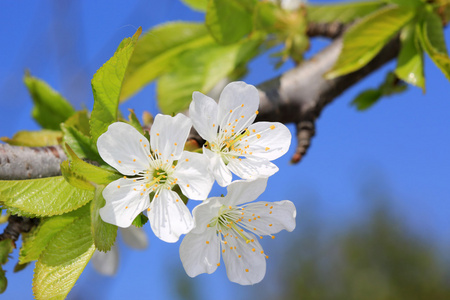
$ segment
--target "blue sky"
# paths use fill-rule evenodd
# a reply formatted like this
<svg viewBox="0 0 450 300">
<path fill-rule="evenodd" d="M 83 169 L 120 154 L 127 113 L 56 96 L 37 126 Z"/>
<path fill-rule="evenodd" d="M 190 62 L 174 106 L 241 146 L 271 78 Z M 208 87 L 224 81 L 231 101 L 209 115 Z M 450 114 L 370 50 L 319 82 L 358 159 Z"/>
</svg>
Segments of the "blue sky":
<svg viewBox="0 0 450 300">
<path fill-rule="evenodd" d="M 380 85 L 386 72 L 394 68 L 396 63 L 390 63 L 345 93 L 325 109 L 317 122 L 317 134 L 307 155 L 299 165 L 288 165 L 295 145 L 294 140 L 289 153 L 276 161 L 280 171 L 269 179 L 268 187 L 261 200 L 275 201 L 289 199 L 297 205 L 298 219 L 306 217 L 310 205 L 316 207 L 323 227 L 342 228 L 352 222 L 364 219 L 366 208 L 371 205 L 362 187 L 366 187 L 371 194 L 386 193 L 392 196 L 392 209 L 420 234 L 434 241 L 447 250 L 450 244 L 450 160 L 448 156 L 450 151 L 450 83 L 427 57 L 426 62 L 427 94 L 412 86 L 403 94 L 383 99 L 367 112 L 358 112 L 348 104 L 361 90 Z M 1 1 L 0 7 L 0 136 L 11 136 L 19 130 L 38 130 L 39 126 L 30 118 L 32 103 L 22 82 L 24 70 L 29 69 L 32 74 L 43 79 L 70 100 L 77 109 L 85 107 L 92 110 L 93 100 L 89 82 L 95 72 L 112 54 L 122 39 L 132 35 L 140 25 L 145 30 L 159 23 L 174 20 L 202 21 L 204 15 L 191 11 L 178 0 L 152 1 L 56 1 Z M 89 264 L 68 299 L 122 299 L 126 297 L 152 297 L 158 299 L 177 298 L 173 280 L 181 275 L 200 286 L 200 295 L 204 300 L 216 295 L 218 300 L 250 293 L 256 287 L 242 287 L 228 282 L 224 268 L 219 268 L 214 275 L 202 275 L 192 280 L 185 275 L 178 255 L 178 244 L 167 244 L 157 239 L 146 225 L 151 247 L 144 251 L 131 251 L 119 241 L 121 253 L 121 262 L 118 274 L 114 278 L 101 277 Z M 9 283 L 5 298 L 31 299 L 32 266 L 17 274 L 12 274 L 13 262 L 7 266 Z M 123 112 L 132 107 L 139 117 L 145 109 L 157 114 L 154 85 L 150 85 L 135 97 L 120 106 Z M 289 64 L 274 73 L 269 57 L 264 56 L 251 63 L 250 72 L 244 81 L 256 85 L 289 68 Z M 278 234 L 276 240 L 263 242 L 266 253 L 281 247 L 295 236 L 295 232 Z M 311 53 L 326 44 L 325 40 L 314 41 Z M 223 189 L 215 187 L 211 195 L 224 193 Z M 268 259 L 269 269 L 274 267 L 276 260 Z M 272 283 L 269 276 L 262 284 L 268 285 Z M 446 29 L 446 39 L 450 40 L 450 31 Z"/>
</svg>

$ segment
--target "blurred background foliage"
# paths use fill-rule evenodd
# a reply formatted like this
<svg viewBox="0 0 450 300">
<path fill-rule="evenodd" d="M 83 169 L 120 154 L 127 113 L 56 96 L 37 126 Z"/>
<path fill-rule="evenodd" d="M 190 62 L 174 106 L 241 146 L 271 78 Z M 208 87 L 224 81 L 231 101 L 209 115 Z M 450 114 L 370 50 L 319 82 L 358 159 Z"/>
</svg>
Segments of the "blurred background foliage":
<svg viewBox="0 0 450 300">
<path fill-rule="evenodd" d="M 236 295 L 235 299 L 327 300 L 443 300 L 450 299 L 450 260 L 448 246 L 439 245 L 430 238 L 419 233 L 409 226 L 402 214 L 394 211 L 391 196 L 387 195 L 367 195 L 360 200 L 366 203 L 366 212 L 363 217 L 349 225 L 336 228 L 324 227 L 316 207 L 316 199 L 310 199 L 305 207 L 298 208 L 302 217 L 297 218 L 298 222 L 291 241 L 288 245 L 281 245 L 270 254 L 266 284 L 249 287 L 245 294 Z M 176 287 L 181 299 L 207 299 L 202 296 L 201 287 L 197 285 L 184 274 L 177 274 Z"/>
</svg>

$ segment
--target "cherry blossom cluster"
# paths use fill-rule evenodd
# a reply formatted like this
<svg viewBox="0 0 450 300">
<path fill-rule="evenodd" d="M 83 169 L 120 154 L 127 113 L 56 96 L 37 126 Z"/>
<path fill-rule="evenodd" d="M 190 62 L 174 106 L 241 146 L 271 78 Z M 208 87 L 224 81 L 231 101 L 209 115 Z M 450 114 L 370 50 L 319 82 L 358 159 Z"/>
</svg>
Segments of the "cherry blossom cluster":
<svg viewBox="0 0 450 300">
<path fill-rule="evenodd" d="M 223 89 L 218 103 L 207 96 L 195 91 L 189 110 L 190 118 L 180 113 L 173 117 L 160 114 L 156 116 L 150 132 L 150 141 L 129 124 L 121 122 L 111 124 L 106 132 L 99 137 L 97 144 L 101 158 L 124 176 L 108 185 L 102 192 L 107 204 L 99 211 L 103 221 L 126 229 L 140 213 L 145 212 L 155 236 L 166 242 L 177 242 L 182 234 L 186 234 L 180 246 L 180 257 L 187 274 L 192 277 L 205 273 L 212 274 L 220 264 L 221 254 L 225 264 L 228 277 L 231 281 L 244 285 L 259 283 L 265 274 L 267 256 L 258 241 L 265 236 L 272 236 L 282 230 L 292 231 L 295 227 L 296 209 L 292 202 L 287 200 L 270 203 L 256 200 L 266 188 L 268 177 L 279 171 L 277 166 L 271 162 L 286 153 L 291 143 L 291 133 L 285 125 L 275 122 L 261 122 L 253 123 L 258 113 L 259 95 L 256 88 L 243 82 L 232 82 Z M 198 153 L 185 151 L 184 147 L 192 126 L 206 142 Z M 207 198 L 215 181 L 222 187 L 227 187 L 227 196 Z M 179 191 L 189 199 L 204 201 L 191 212 L 182 200 Z M 233 174 L 242 179 L 233 182 Z"/>
</svg>

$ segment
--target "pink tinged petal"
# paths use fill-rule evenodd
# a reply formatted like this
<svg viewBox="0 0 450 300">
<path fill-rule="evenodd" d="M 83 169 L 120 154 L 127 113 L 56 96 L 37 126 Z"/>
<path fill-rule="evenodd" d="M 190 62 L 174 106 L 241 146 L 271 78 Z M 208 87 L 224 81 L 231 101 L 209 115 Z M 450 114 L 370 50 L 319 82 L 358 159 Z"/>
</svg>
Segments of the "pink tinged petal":
<svg viewBox="0 0 450 300">
<path fill-rule="evenodd" d="M 134 182 L 130 179 L 121 178 L 112 182 L 103 190 L 102 194 L 106 202 L 105 206 L 100 209 L 100 215 L 103 221 L 121 227 L 129 227 L 137 215 L 149 207 L 150 204 L 148 195 L 150 191 L 143 191 L 143 188 L 140 182 Z"/>
<path fill-rule="evenodd" d="M 121 228 L 122 238 L 127 246 L 134 249 L 140 250 L 144 249 L 148 247 L 148 240 L 147 236 L 145 232 L 142 228 L 138 228 L 134 226 L 131 226 L 127 228 Z"/>
<path fill-rule="evenodd" d="M 243 285 L 249 285 L 258 283 L 264 278 L 266 270 L 266 258 L 261 246 L 254 235 L 247 232 L 244 233 L 250 241 L 248 244 L 243 238 L 227 238 L 227 244 L 222 243 L 222 255 L 226 268 L 227 275 L 230 281 Z"/>
<path fill-rule="evenodd" d="M 208 226 L 211 222 L 213 218 L 217 217 L 221 206 L 223 205 L 222 200 L 223 202 L 224 197 L 212 197 L 214 198 L 209 198 L 201 203 L 201 204 L 196 206 L 193 210 L 194 222 L 195 223 L 194 227 L 191 231 L 191 233 L 199 234 L 203 232 L 209 228 Z"/>
<path fill-rule="evenodd" d="M 221 94 L 219 102 L 218 119 L 220 123 L 221 129 L 228 128 L 236 125 L 235 131 L 238 132 L 252 124 L 256 117 L 256 113 L 259 106 L 259 92 L 254 86 L 246 84 L 245 82 L 232 82 L 225 87 Z"/>
<path fill-rule="evenodd" d="M 205 148 L 203 148 L 204 153 L 209 159 L 209 169 L 210 171 L 213 175 L 218 184 L 223 187 L 228 185 L 231 183 L 232 179 L 232 174 L 223 161 L 220 155 L 209 150 Z"/>
<path fill-rule="evenodd" d="M 290 131 L 284 124 L 276 122 L 258 122 L 248 127 L 250 135 L 244 139 L 248 141 L 247 143 L 242 143 L 241 146 L 243 149 L 246 145 L 250 146 L 246 149 L 247 155 L 251 155 L 269 160 L 274 160 L 285 154 L 288 150 L 292 139 Z"/>
<path fill-rule="evenodd" d="M 254 157 L 247 157 L 245 158 L 237 159 L 232 159 L 227 166 L 231 172 L 244 179 L 248 179 L 252 180 L 258 178 L 264 177 L 268 177 L 274 174 L 278 171 L 278 167 L 266 159 L 262 158 Z"/>
<path fill-rule="evenodd" d="M 238 205 L 244 203 L 251 202 L 255 200 L 265 191 L 267 184 L 267 178 L 263 178 L 250 181 L 245 181 L 243 180 L 235 181 L 227 187 L 227 195 L 223 198 L 227 199 L 224 202 L 232 206 Z"/>
<path fill-rule="evenodd" d="M 220 261 L 220 242 L 215 229 L 210 229 L 200 234 L 196 234 L 191 232 L 185 236 L 180 246 L 180 257 L 184 268 L 186 272 L 190 277 L 194 277 L 200 274 L 205 273 L 212 274 L 217 268 Z"/>
<path fill-rule="evenodd" d="M 151 129 L 150 136 L 151 147 L 154 152 L 161 153 L 162 158 L 166 159 L 177 160 L 183 151 L 185 143 L 191 128 L 192 124 L 191 120 L 183 114 L 178 114 L 174 117 L 166 115 L 158 114 L 155 119 Z"/>
<path fill-rule="evenodd" d="M 110 125 L 107 131 L 98 138 L 97 145 L 99 153 L 103 160 L 124 175 L 135 175 L 137 172 L 148 169 L 149 142 L 145 137 L 138 132 L 135 128 L 128 124 L 120 122 L 117 122 Z"/>
<path fill-rule="evenodd" d="M 214 100 L 207 96 L 199 92 L 193 92 L 193 100 L 190 105 L 189 110 L 189 115 L 192 121 L 194 127 L 202 138 L 208 141 L 212 141 L 216 138 L 219 125 L 217 119 L 218 108 L 217 104 Z"/>
<path fill-rule="evenodd" d="M 214 179 L 208 168 L 209 166 L 209 162 L 206 156 L 201 154 L 184 151 L 179 160 L 178 161 L 175 171 L 172 176 L 178 179 L 177 183 L 180 187 L 184 195 L 193 200 L 205 200 L 208 196 L 214 182 Z"/>
<path fill-rule="evenodd" d="M 177 193 L 167 190 L 162 190 L 158 197 L 153 199 L 150 205 L 150 210 L 147 214 L 149 219 L 152 230 L 157 237 L 166 242 L 172 243 L 177 242 L 181 234 L 186 234 L 191 230 L 194 224 L 192 216 L 188 209 Z"/>
<path fill-rule="evenodd" d="M 257 218 L 252 220 L 251 225 L 257 229 L 255 233 L 262 235 L 276 234 L 282 230 L 286 230 L 290 232 L 294 230 L 296 226 L 296 209 L 293 203 L 287 200 L 275 202 L 257 202 L 246 205 L 245 209 L 246 217 L 255 215 Z"/>
<path fill-rule="evenodd" d="M 107 276 L 114 276 L 117 272 L 119 261 L 119 255 L 118 250 L 116 245 L 113 245 L 110 251 L 106 252 L 101 252 L 97 250 L 94 253 L 91 259 L 92 264 L 95 270 L 101 274 Z"/>
</svg>

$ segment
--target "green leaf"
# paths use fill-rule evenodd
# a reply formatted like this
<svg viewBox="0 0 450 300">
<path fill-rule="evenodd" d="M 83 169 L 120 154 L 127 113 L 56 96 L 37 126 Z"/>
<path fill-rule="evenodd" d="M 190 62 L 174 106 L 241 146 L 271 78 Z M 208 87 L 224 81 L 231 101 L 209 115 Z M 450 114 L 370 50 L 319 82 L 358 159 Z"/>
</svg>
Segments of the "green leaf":
<svg viewBox="0 0 450 300">
<path fill-rule="evenodd" d="M 19 146 L 34 147 L 41 147 L 46 146 L 57 145 L 61 142 L 62 138 L 62 131 L 46 130 L 45 129 L 38 131 L 20 131 L 15 134 L 12 139 L 5 137 L 1 137 L 0 140 L 1 140 L 11 145 Z"/>
<path fill-rule="evenodd" d="M 86 109 L 77 112 L 63 123 L 67 127 L 73 127 L 79 131 L 79 132 L 88 137 L 90 137 L 90 129 L 88 112 Z"/>
<path fill-rule="evenodd" d="M 423 48 L 427 53 L 436 65 L 444 74 L 450 81 L 450 59 L 448 56 L 443 33 L 442 24 L 438 16 L 432 12 L 425 11 L 422 21 L 417 25 L 417 31 L 421 44 Z"/>
<path fill-rule="evenodd" d="M 398 79 L 395 73 L 389 72 L 386 77 L 384 82 L 380 85 L 378 89 L 369 89 L 361 93 L 352 101 L 351 105 L 355 105 L 358 110 L 362 111 L 367 109 L 374 105 L 376 102 L 384 96 L 388 96 L 399 93 L 403 92 L 407 89 L 407 85 Z"/>
<path fill-rule="evenodd" d="M 80 159 L 68 145 L 66 145 L 66 152 L 68 153 L 70 164 L 67 164 L 67 166 L 70 170 L 70 171 L 89 184 L 93 187 L 97 185 L 104 185 L 108 184 L 113 181 L 118 179 L 122 176 L 119 174 L 88 163 Z"/>
<path fill-rule="evenodd" d="M 61 231 L 79 218 L 89 214 L 89 206 L 86 205 L 75 211 L 57 216 L 43 219 L 33 234 L 23 241 L 22 247 L 20 250 L 19 261 L 22 265 L 38 259 L 51 240 Z"/>
<path fill-rule="evenodd" d="M 99 162 L 103 162 L 99 154 L 95 143 L 91 139 L 90 137 L 84 134 L 74 126 L 66 126 L 66 124 L 61 124 L 61 128 L 64 134 L 63 139 L 63 144 L 68 144 L 79 157 L 85 158 Z"/>
<path fill-rule="evenodd" d="M 328 79 L 330 79 L 350 73 L 359 69 L 369 63 L 371 59 L 375 57 L 388 41 L 396 35 L 398 31 L 414 17 L 417 12 L 413 9 L 401 7 L 395 7 L 389 6 L 378 11 L 366 17 L 352 27 L 345 33 L 343 41 L 343 48 L 336 64 L 325 76 Z"/>
<path fill-rule="evenodd" d="M 64 299 L 70 291 L 95 251 L 95 247 L 93 241 L 90 230 L 90 218 L 88 214 L 83 217 L 79 218 L 59 232 L 49 243 L 37 262 L 35 268 L 35 272 L 33 280 L 33 289 L 34 295 L 37 300 L 44 299 Z"/>
<path fill-rule="evenodd" d="M 383 4 L 379 1 L 366 1 L 362 2 L 353 2 L 334 4 L 312 5 L 306 5 L 308 20 L 311 22 L 322 23 L 339 22 L 344 23 L 348 23 L 365 16 L 379 9 Z"/>
<path fill-rule="evenodd" d="M 119 98 L 126 69 L 138 38 L 142 31 L 142 28 L 139 28 L 132 38 L 127 40 L 121 44 L 118 51 L 95 73 L 91 83 L 94 97 L 94 106 L 91 114 L 90 127 L 91 136 L 94 144 L 96 144 L 98 137 L 105 132 L 110 124 L 117 121 Z"/>
<path fill-rule="evenodd" d="M 9 258 L 9 254 L 12 253 L 13 247 L 12 241 L 10 239 L 6 239 L 1 241 L 0 242 L 0 265 L 2 265 L 6 264 Z"/>
<path fill-rule="evenodd" d="M 387 3 L 390 4 L 394 4 L 399 6 L 412 7 L 418 7 L 425 4 L 424 3 L 422 0 L 383 0 Z"/>
<path fill-rule="evenodd" d="M 274 3 L 270 2 L 259 2 L 255 7 L 253 19 L 253 27 L 257 30 L 262 30 L 271 33 L 277 31 L 278 28 L 276 27 L 280 17 L 283 17 L 283 12 L 280 6 Z"/>
<path fill-rule="evenodd" d="M 24 180 L 0 180 L 0 202 L 7 207 L 10 213 L 18 214 L 28 216 L 49 216 L 62 214 L 77 209 L 93 199 L 93 193 L 89 191 L 81 190 L 74 187 L 67 183 L 62 176 L 51 177 L 38 179 Z"/>
<path fill-rule="evenodd" d="M 33 100 L 35 106 L 34 107 L 32 113 L 33 118 L 45 129 L 59 130 L 59 125 L 76 112 L 71 105 L 60 94 L 55 91 L 45 82 L 35 77 L 30 76 L 27 72 L 24 78 L 24 81 Z"/>
<path fill-rule="evenodd" d="M 174 62 L 178 65 L 176 69 L 160 77 L 157 85 L 158 105 L 162 113 L 170 115 L 185 110 L 189 105 L 192 99 L 192 93 L 195 91 L 206 93 L 212 89 L 219 81 L 229 76 L 239 67 L 244 64 L 256 54 L 261 41 L 258 37 L 252 39 L 245 40 L 240 43 L 226 46 L 213 45 L 181 54 Z"/>
<path fill-rule="evenodd" d="M 133 220 L 132 225 L 134 225 L 136 227 L 140 228 L 147 223 L 148 219 L 145 215 L 141 213 Z"/>
<path fill-rule="evenodd" d="M 80 174 L 76 173 L 71 169 L 69 161 L 63 161 L 60 166 L 61 172 L 66 182 L 70 184 L 72 186 L 78 189 L 84 190 L 93 191 L 95 190 L 95 186 L 88 181 L 85 177 Z"/>
<path fill-rule="evenodd" d="M 129 109 L 130 113 L 128 118 L 128 122 L 127 123 L 133 126 L 137 131 L 143 135 L 144 135 L 144 131 L 142 126 L 135 113 L 133 109 Z"/>
<path fill-rule="evenodd" d="M 181 0 L 182 2 L 194 10 L 201 11 L 206 11 L 208 0 Z"/>
<path fill-rule="evenodd" d="M 102 192 L 105 186 L 99 186 L 95 191 L 94 199 L 91 204 L 91 230 L 94 241 L 96 248 L 100 251 L 106 252 L 110 250 L 115 241 L 118 227 L 114 225 L 104 222 L 101 218 L 99 211 L 105 204 L 105 200 L 102 195 Z"/>
<path fill-rule="evenodd" d="M 208 3 L 205 19 L 205 23 L 211 34 L 219 44 L 229 44 L 237 42 L 246 35 L 252 31 L 252 15 L 254 6 L 256 2 L 252 0 L 209 0 Z"/>
<path fill-rule="evenodd" d="M 397 66 L 395 73 L 399 78 L 406 82 L 424 89 L 425 87 L 424 67 L 423 60 L 423 52 L 418 41 L 414 26 L 410 24 L 410 26 L 404 28 L 400 36 L 401 42 L 401 50 L 398 57 Z"/>
<path fill-rule="evenodd" d="M 172 66 L 172 61 L 185 51 L 190 49 L 204 47 L 202 46 L 215 43 L 204 24 L 200 23 L 184 22 L 171 22 L 156 27 L 145 33 L 140 39 L 136 46 L 127 68 L 121 91 L 120 101 L 123 101 L 130 97 L 159 76 L 164 73 L 171 70 Z"/>
</svg>

